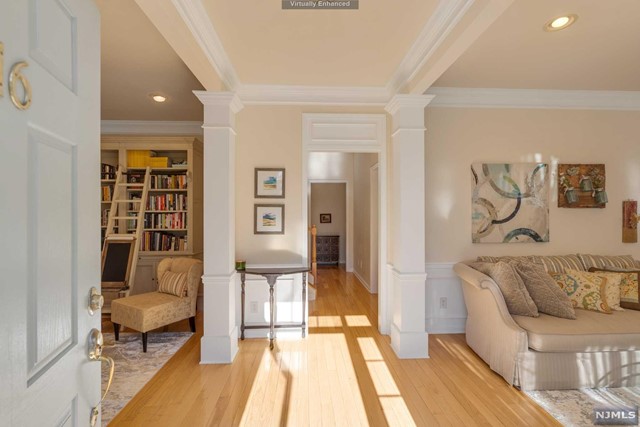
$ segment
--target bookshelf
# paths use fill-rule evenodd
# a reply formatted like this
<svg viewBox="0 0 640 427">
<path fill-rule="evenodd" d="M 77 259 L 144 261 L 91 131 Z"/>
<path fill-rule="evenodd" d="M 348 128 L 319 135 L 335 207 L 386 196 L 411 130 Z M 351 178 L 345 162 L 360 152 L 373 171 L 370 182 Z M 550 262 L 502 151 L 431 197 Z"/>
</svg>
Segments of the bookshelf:
<svg viewBox="0 0 640 427">
<path fill-rule="evenodd" d="M 131 295 L 157 290 L 157 265 L 164 257 L 189 257 L 202 258 L 202 221 L 203 199 L 202 142 L 196 137 L 162 136 L 124 136 L 108 135 L 101 138 L 101 162 L 121 167 L 129 173 L 127 180 L 131 183 L 137 182 L 138 172 L 142 177 L 147 166 L 131 161 L 142 161 L 137 156 L 139 152 L 151 152 L 154 164 L 151 164 L 151 181 L 147 199 L 143 235 L 139 243 L 138 263 Z M 122 219 L 118 224 L 120 233 L 131 233 L 135 222 Z M 140 189 L 132 187 L 126 189 L 132 197 L 142 193 Z M 103 187 L 110 183 L 101 181 Z M 133 211 L 134 206 L 128 208 Z"/>
</svg>

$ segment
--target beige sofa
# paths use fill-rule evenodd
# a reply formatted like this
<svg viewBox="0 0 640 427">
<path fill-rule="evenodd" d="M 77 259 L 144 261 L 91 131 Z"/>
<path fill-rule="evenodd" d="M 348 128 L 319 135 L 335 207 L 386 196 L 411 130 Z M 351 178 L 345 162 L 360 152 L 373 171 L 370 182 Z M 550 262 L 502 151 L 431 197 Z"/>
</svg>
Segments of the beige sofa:
<svg viewBox="0 0 640 427">
<path fill-rule="evenodd" d="M 509 313 L 499 287 L 491 278 L 463 263 L 457 263 L 453 269 L 461 279 L 468 315 L 466 323 L 466 339 L 468 344 L 492 369 L 503 377 L 508 383 L 526 390 L 564 389 L 635 386 L 640 385 L 640 311 L 628 310 L 608 314 L 576 309 L 577 320 L 564 319 L 542 314 L 537 318 L 522 316 L 513 316 Z"/>
</svg>

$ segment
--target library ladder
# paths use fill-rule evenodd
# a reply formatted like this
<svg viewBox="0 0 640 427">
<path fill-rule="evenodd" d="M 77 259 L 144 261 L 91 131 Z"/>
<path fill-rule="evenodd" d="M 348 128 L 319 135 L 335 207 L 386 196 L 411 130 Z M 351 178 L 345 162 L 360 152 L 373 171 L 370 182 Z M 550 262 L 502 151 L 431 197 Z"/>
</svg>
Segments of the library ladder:
<svg viewBox="0 0 640 427">
<path fill-rule="evenodd" d="M 123 172 L 120 166 L 117 171 L 112 200 L 105 235 L 105 241 L 104 252 L 107 240 L 124 240 L 131 239 L 135 240 L 129 275 L 124 293 L 127 297 L 135 284 L 135 276 L 141 239 L 144 227 L 144 220 L 150 182 L 150 167 L 146 167 L 143 182 L 129 182 L 128 176 L 139 177 L 140 173 Z M 135 228 L 129 226 L 135 221 Z M 136 232 L 130 233 L 130 229 Z M 126 232 L 122 233 L 123 227 Z"/>
</svg>

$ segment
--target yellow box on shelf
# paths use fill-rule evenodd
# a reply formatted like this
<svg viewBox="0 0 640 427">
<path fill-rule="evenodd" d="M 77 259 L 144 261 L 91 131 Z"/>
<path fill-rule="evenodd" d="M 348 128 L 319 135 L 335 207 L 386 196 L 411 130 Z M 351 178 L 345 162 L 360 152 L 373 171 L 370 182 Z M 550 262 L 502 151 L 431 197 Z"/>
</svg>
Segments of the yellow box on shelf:
<svg viewBox="0 0 640 427">
<path fill-rule="evenodd" d="M 149 160 L 149 166 L 153 168 L 165 168 L 169 167 L 169 158 L 167 157 L 151 157 L 147 159 Z"/>
<path fill-rule="evenodd" d="M 150 166 L 150 160 L 156 153 L 150 150 L 127 150 L 127 167 L 145 167 Z"/>
</svg>

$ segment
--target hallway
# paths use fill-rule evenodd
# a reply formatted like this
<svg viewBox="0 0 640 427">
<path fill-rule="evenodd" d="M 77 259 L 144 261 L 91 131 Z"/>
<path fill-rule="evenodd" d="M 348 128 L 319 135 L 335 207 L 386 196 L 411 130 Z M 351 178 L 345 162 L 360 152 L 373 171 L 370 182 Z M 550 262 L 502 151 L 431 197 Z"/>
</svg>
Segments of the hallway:
<svg viewBox="0 0 640 427">
<path fill-rule="evenodd" d="M 431 359 L 399 360 L 391 349 L 388 337 L 379 334 L 375 325 L 377 317 L 377 296 L 369 294 L 353 275 L 337 268 L 323 268 L 319 270 L 320 282 L 316 301 L 309 302 L 309 337 L 303 340 L 279 340 L 273 352 L 268 351 L 268 340 L 256 339 L 240 342 L 238 355 L 232 365 L 200 365 L 199 335 L 194 336 L 114 419 L 110 426 L 132 426 L 153 425 L 170 426 L 247 425 L 251 426 L 362 425 L 378 426 L 487 425 L 557 425 L 556 421 L 516 389 L 509 386 L 489 369 L 465 344 L 463 335 L 433 335 L 429 337 Z M 199 317 L 199 332 L 203 322 Z"/>
</svg>

